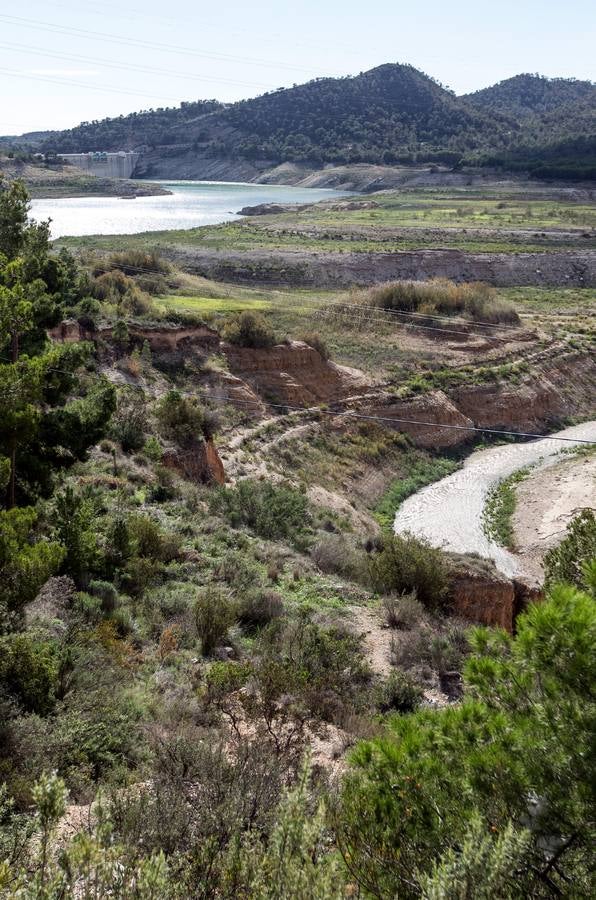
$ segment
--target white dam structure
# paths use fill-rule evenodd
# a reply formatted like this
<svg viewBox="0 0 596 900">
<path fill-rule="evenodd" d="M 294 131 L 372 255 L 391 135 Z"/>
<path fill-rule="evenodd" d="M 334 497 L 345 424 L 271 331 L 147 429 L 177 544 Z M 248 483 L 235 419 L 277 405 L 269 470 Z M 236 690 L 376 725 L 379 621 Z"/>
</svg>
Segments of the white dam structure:
<svg viewBox="0 0 596 900">
<path fill-rule="evenodd" d="M 115 152 L 62 153 L 58 155 L 60 159 L 86 172 L 95 176 L 126 179 L 131 177 L 141 154 L 133 151 L 119 151 Z"/>
</svg>

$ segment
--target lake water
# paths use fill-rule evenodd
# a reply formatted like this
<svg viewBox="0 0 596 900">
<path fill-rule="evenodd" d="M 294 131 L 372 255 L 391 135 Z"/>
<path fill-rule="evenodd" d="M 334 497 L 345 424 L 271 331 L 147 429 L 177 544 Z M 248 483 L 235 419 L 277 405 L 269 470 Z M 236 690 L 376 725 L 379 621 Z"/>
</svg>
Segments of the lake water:
<svg viewBox="0 0 596 900">
<path fill-rule="evenodd" d="M 176 229 L 184 229 L 234 220 L 241 208 L 262 203 L 312 203 L 320 200 L 346 196 L 346 192 L 329 189 L 316 189 L 271 185 L 235 183 L 186 181 L 158 182 L 173 194 L 132 199 L 91 197 L 58 199 L 38 199 L 31 202 L 32 216 L 39 221 L 51 218 L 51 237 L 103 234 L 123 234 Z"/>
</svg>

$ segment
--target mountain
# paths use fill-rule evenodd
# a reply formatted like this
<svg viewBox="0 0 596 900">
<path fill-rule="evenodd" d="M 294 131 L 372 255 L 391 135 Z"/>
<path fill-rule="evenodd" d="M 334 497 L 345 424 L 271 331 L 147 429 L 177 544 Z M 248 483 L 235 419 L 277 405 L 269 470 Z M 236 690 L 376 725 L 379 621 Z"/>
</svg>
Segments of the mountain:
<svg viewBox="0 0 596 900">
<path fill-rule="evenodd" d="M 551 79 L 538 75 L 520 74 L 492 86 L 467 95 L 463 98 L 481 110 L 510 116 L 520 121 L 537 116 L 553 113 L 559 113 L 563 108 L 590 104 L 594 109 L 596 102 L 596 85 L 591 82 L 572 79 L 555 78 Z"/>
<path fill-rule="evenodd" d="M 560 176 L 560 164 L 572 168 L 571 177 L 586 177 L 593 163 L 593 137 L 596 133 L 596 86 L 589 82 L 570 79 L 549 79 L 536 75 L 520 75 L 483 90 L 460 97 L 414 67 L 395 63 L 382 65 L 359 75 L 341 78 L 324 78 L 228 105 L 212 100 L 182 103 L 180 107 L 151 110 L 99 121 L 87 122 L 69 130 L 47 134 L 36 145 L 44 152 L 85 152 L 93 150 L 143 149 L 142 176 L 198 177 L 174 173 L 207 165 L 216 170 L 219 163 L 231 170 L 231 164 L 236 164 L 237 178 L 250 166 L 257 172 L 282 162 L 306 162 L 312 164 L 441 162 L 452 166 L 462 162 L 518 168 L 539 166 L 545 175 L 553 165 Z"/>
<path fill-rule="evenodd" d="M 457 153 L 494 144 L 495 121 L 493 116 L 459 100 L 455 95 L 421 72 L 408 65 L 387 64 L 353 77 L 320 79 L 226 106 L 213 102 L 184 104 L 180 109 L 165 109 L 84 124 L 67 131 L 54 133 L 42 145 L 42 149 L 63 152 L 128 149 L 144 145 L 155 147 L 192 146 L 195 151 L 215 156 L 276 161 L 299 160 L 334 162 L 395 162 L 401 155 L 415 153 Z"/>
<path fill-rule="evenodd" d="M 491 152 L 483 158 L 484 163 L 516 171 L 526 171 L 536 176 L 550 178 L 592 179 L 596 177 L 596 83 L 563 78 L 549 79 L 538 75 L 522 74 L 462 98 L 481 111 L 514 119 L 519 130 L 505 151 Z"/>
</svg>

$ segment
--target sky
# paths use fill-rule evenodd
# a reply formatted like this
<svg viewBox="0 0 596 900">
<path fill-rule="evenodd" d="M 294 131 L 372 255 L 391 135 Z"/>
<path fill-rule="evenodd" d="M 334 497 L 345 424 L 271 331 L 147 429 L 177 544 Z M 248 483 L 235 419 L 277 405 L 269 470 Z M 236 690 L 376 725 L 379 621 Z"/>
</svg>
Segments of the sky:
<svg viewBox="0 0 596 900">
<path fill-rule="evenodd" d="M 137 110 L 178 105 L 183 100 L 216 98 L 228 102 L 319 77 L 355 74 L 387 62 L 410 63 L 459 93 L 476 90 L 525 71 L 550 76 L 596 80 L 596 5 L 590 0 L 501 0 L 493 4 L 477 0 L 407 0 L 304 0 L 291 4 L 282 0 L 222 0 L 206 3 L 201 0 L 131 0 L 127 3 L 110 0 L 25 0 L 21 4 L 0 0 L 0 135 L 71 127 L 83 121 L 119 115 Z"/>
</svg>

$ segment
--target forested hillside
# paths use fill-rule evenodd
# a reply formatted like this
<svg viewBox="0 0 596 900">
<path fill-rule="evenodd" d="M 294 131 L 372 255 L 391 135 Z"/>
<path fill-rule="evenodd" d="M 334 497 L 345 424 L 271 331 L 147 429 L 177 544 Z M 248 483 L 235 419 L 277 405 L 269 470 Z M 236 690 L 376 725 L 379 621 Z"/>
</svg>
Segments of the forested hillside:
<svg viewBox="0 0 596 900">
<path fill-rule="evenodd" d="M 286 161 L 313 163 L 404 163 L 487 164 L 516 169 L 528 169 L 546 177 L 592 177 L 596 128 L 596 88 L 591 82 L 568 79 L 549 79 L 535 75 L 520 75 L 461 98 L 410 65 L 386 64 L 353 77 L 320 79 L 228 105 L 212 101 L 185 102 L 178 108 L 151 110 L 96 122 L 84 123 L 67 131 L 52 133 L 37 145 L 45 152 L 76 152 L 146 148 L 162 160 L 188 155 L 216 159 L 258 161 L 262 168 Z"/>
</svg>

